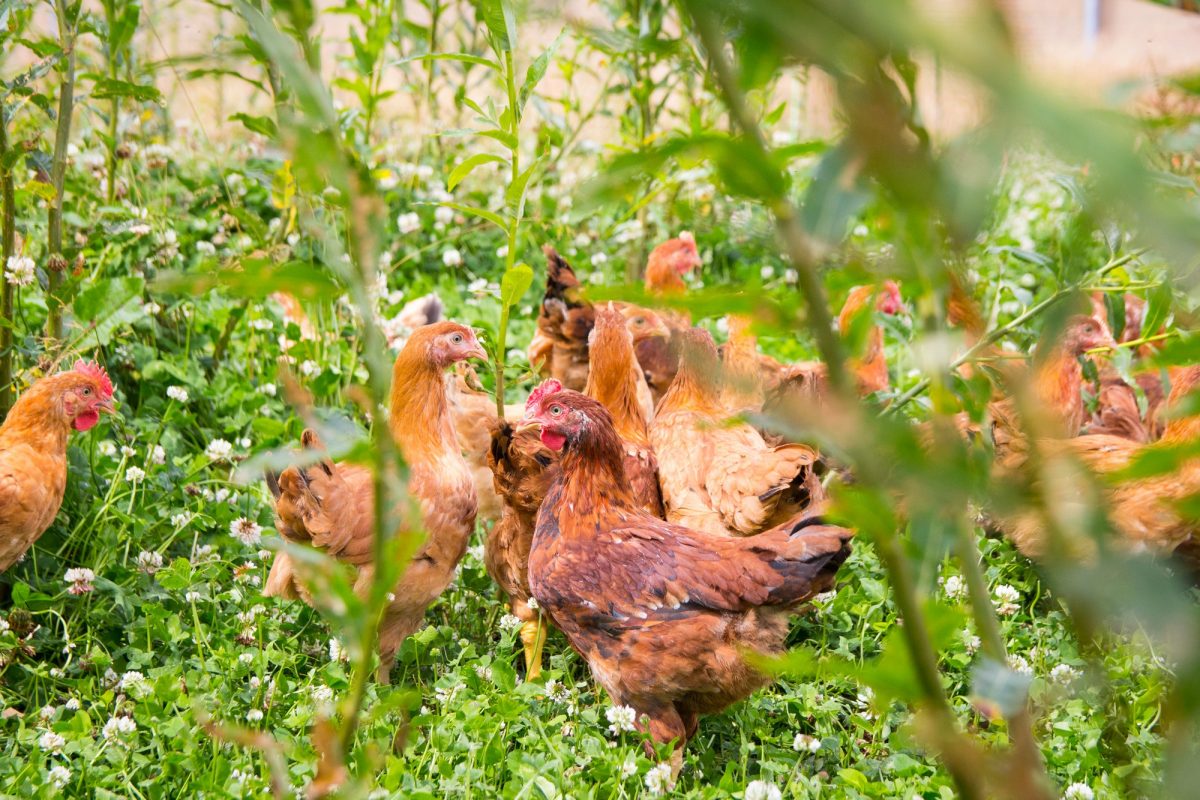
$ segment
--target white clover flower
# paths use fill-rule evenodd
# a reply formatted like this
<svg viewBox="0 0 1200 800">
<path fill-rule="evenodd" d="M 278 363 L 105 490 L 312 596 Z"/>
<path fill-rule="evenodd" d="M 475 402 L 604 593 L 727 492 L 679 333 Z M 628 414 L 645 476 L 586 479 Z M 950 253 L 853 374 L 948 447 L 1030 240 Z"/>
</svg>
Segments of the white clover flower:
<svg viewBox="0 0 1200 800">
<path fill-rule="evenodd" d="M 1020 592 L 1010 585 L 1003 584 L 993 588 L 993 594 L 997 602 L 997 612 L 1001 615 L 1011 615 L 1015 613 L 1019 610 Z"/>
<path fill-rule="evenodd" d="M 513 632 L 520 629 L 523 623 L 519 617 L 511 614 L 504 614 L 499 621 L 499 625 L 502 631 L 509 632 Z"/>
<path fill-rule="evenodd" d="M 237 445 L 243 449 L 250 449 L 253 444 L 252 440 L 248 437 L 242 437 L 237 440 Z"/>
<path fill-rule="evenodd" d="M 632 707 L 624 705 L 613 705 L 604 712 L 609 723 L 609 732 L 614 735 L 618 735 L 623 732 L 631 732 L 636 730 L 635 725 L 637 717 L 636 711 Z"/>
<path fill-rule="evenodd" d="M 488 287 L 488 280 L 485 278 L 477 278 L 469 283 L 467 287 L 467 291 L 474 293 L 481 293 L 486 291 Z"/>
<path fill-rule="evenodd" d="M 419 215 L 414 211 L 398 215 L 397 222 L 398 228 L 401 234 L 407 235 L 418 231 L 421 227 L 421 221 Z"/>
<path fill-rule="evenodd" d="M 436 687 L 434 691 L 435 697 L 440 704 L 445 705 L 449 704 L 463 687 L 462 683 L 456 683 L 447 687 Z"/>
<path fill-rule="evenodd" d="M 448 225 L 454 221 L 454 211 L 452 208 L 445 206 L 440 206 L 435 209 L 435 221 L 440 224 L 444 225 Z"/>
<path fill-rule="evenodd" d="M 3 277 L 5 281 L 12 285 L 24 287 L 33 284 L 36 279 L 36 265 L 32 258 L 14 255 L 7 259 Z"/>
<path fill-rule="evenodd" d="M 2 635 L 10 630 L 10 625 L 5 617 L 0 617 L 0 635 Z"/>
<path fill-rule="evenodd" d="M 604 266 L 609 260 L 608 256 L 602 252 L 598 252 L 591 256 L 590 261 L 593 267 L 600 268 Z"/>
<path fill-rule="evenodd" d="M 1093 790 L 1087 784 L 1080 782 L 1076 782 L 1068 786 L 1063 795 L 1063 800 L 1094 800 L 1095 795 Z"/>
<path fill-rule="evenodd" d="M 329 659 L 336 662 L 340 661 L 349 662 L 349 657 L 339 639 L 335 638 L 331 638 L 328 645 Z"/>
<path fill-rule="evenodd" d="M 497 258 L 502 259 L 506 259 L 508 255 L 509 249 L 507 244 L 497 247 L 496 254 Z"/>
<path fill-rule="evenodd" d="M 330 687 L 326 685 L 320 685 L 312 688 L 311 693 L 311 698 L 316 709 L 321 713 L 327 715 L 332 712 L 332 706 L 334 698 L 334 690 Z"/>
<path fill-rule="evenodd" d="M 442 260 L 444 265 L 448 267 L 455 267 L 463 265 L 463 258 L 459 250 L 453 248 L 449 248 L 442 253 Z"/>
<path fill-rule="evenodd" d="M 957 600 L 966 596 L 967 592 L 967 587 L 965 582 L 960 576 L 954 575 L 939 580 L 947 597 L 952 600 Z"/>
<path fill-rule="evenodd" d="M 258 390 L 263 394 L 274 398 L 277 394 L 277 388 L 275 384 L 269 383 L 260 386 Z"/>
<path fill-rule="evenodd" d="M 58 753 L 62 752 L 62 748 L 67 744 L 67 740 L 63 738 L 61 734 L 55 733 L 51 730 L 46 730 L 48 731 L 37 738 L 37 746 L 54 753 Z"/>
<path fill-rule="evenodd" d="M 195 244 L 196 252 L 201 255 L 208 256 L 216 255 L 216 247 L 212 242 L 205 240 L 198 240 Z"/>
<path fill-rule="evenodd" d="M 766 265 L 760 268 L 760 276 L 762 280 L 768 280 L 774 277 L 775 273 L 774 267 L 770 265 Z"/>
<path fill-rule="evenodd" d="M 1032 668 L 1027 659 L 1020 655 L 1013 654 L 1008 656 L 1008 667 L 1014 671 L 1023 675 L 1030 676 L 1034 674 Z"/>
<path fill-rule="evenodd" d="M 1063 684 L 1070 684 L 1082 675 L 1080 671 L 1068 664 L 1058 664 L 1050 671 L 1049 676 L 1052 681 Z"/>
<path fill-rule="evenodd" d="M 189 395 L 187 389 L 181 386 L 171 386 L 167 388 L 166 393 L 167 397 L 180 403 L 187 403 L 189 399 Z"/>
<path fill-rule="evenodd" d="M 104 440 L 97 444 L 97 450 L 102 457 L 114 457 L 117 451 L 116 445 L 110 440 Z"/>
<path fill-rule="evenodd" d="M 793 749 L 798 752 L 804 752 L 815 753 L 821 749 L 821 741 L 815 737 L 801 733 L 796 735 L 793 741 Z"/>
<path fill-rule="evenodd" d="M 788 268 L 784 273 L 783 278 L 785 282 L 790 285 L 794 285 L 798 283 L 799 277 L 798 271 L 792 268 Z"/>
<path fill-rule="evenodd" d="M 261 540 L 261 534 L 262 530 L 261 526 L 254 521 L 246 517 L 242 517 L 232 522 L 230 526 L 230 532 L 232 536 L 246 545 L 257 545 Z"/>
<path fill-rule="evenodd" d="M 251 663 L 254 659 L 254 653 L 250 652 L 244 652 L 239 655 L 238 659 L 240 663 L 247 664 Z"/>
<path fill-rule="evenodd" d="M 744 800 L 782 800 L 782 795 L 780 789 L 773 783 L 763 780 L 754 780 L 747 785 L 743 795 Z"/>
<path fill-rule="evenodd" d="M 60 789 L 66 786 L 70 782 L 71 776 L 71 771 L 66 767 L 62 765 L 55 765 L 49 769 L 49 780 L 55 787 Z"/>
<path fill-rule="evenodd" d="M 149 316 L 154 316 L 158 314 L 162 311 L 162 307 L 154 301 L 147 301 L 142 307 L 144 313 Z"/>
<path fill-rule="evenodd" d="M 493 672 L 491 666 L 476 665 L 474 669 L 476 676 L 485 681 L 491 681 L 493 677 Z"/>
<path fill-rule="evenodd" d="M 535 597 L 530 597 L 527 602 L 527 606 L 532 610 L 536 611 L 539 609 L 539 605 Z"/>
<path fill-rule="evenodd" d="M 126 445 L 122 445 L 120 449 L 122 457 L 126 458 L 130 458 L 134 457 L 137 453 L 136 449 L 130 446 Z"/>
<path fill-rule="evenodd" d="M 136 670 L 129 670 L 124 673 L 120 679 L 119 685 L 122 690 L 136 698 L 140 698 L 149 693 L 150 687 L 143 673 Z"/>
<path fill-rule="evenodd" d="M 652 796 L 659 796 L 668 792 L 674 787 L 674 781 L 670 764 L 666 763 L 661 763 L 648 770 L 644 780 L 647 791 Z"/>
<path fill-rule="evenodd" d="M 194 603 L 202 600 L 202 596 L 198 592 L 194 591 L 187 591 L 184 596 L 185 601 L 189 603 Z"/>
<path fill-rule="evenodd" d="M 102 730 L 102 734 L 105 739 L 112 740 L 120 740 L 134 733 L 137 728 L 136 722 L 131 717 L 112 717 L 105 724 Z"/>
<path fill-rule="evenodd" d="M 229 442 L 221 438 L 217 438 L 210 442 L 206 448 L 205 453 L 208 458 L 213 461 L 230 461 L 233 451 L 233 445 Z"/>
<path fill-rule="evenodd" d="M 82 707 L 79 699 L 73 697 L 68 699 L 64 705 L 65 708 L 73 711 L 78 710 Z"/>
<path fill-rule="evenodd" d="M 185 512 L 174 514 L 170 519 L 171 525 L 176 528 L 181 528 L 187 525 L 191 519 L 191 515 Z"/>
<path fill-rule="evenodd" d="M 126 470 L 125 477 L 126 481 L 133 484 L 139 483 L 145 478 L 146 474 L 144 470 L 136 466 L 131 466 Z"/>
<path fill-rule="evenodd" d="M 622 763 L 620 772 L 622 779 L 625 779 L 631 777 L 637 773 L 637 763 L 636 758 L 631 752 Z"/>
<path fill-rule="evenodd" d="M 51 705 L 45 705 L 39 711 L 39 716 L 42 721 L 48 721 L 54 716 L 57 710 L 55 706 Z"/>
<path fill-rule="evenodd" d="M 83 568 L 73 568 L 67 570 L 64 575 L 64 581 L 70 585 L 68 589 L 69 593 L 76 595 L 80 595 L 91 592 L 94 588 L 92 582 L 95 578 L 95 574 L 91 569 Z"/>
<path fill-rule="evenodd" d="M 263 712 L 259 709 L 250 709 L 246 714 L 247 721 L 254 723 L 261 721 L 264 716 Z"/>
<path fill-rule="evenodd" d="M 165 464 L 166 454 L 164 447 L 160 445 L 154 445 L 151 449 L 148 454 L 150 462 L 156 465 L 161 465 Z"/>
<path fill-rule="evenodd" d="M 272 331 L 275 325 L 271 319 L 263 317 L 252 320 L 249 324 L 252 329 L 262 332 Z"/>
<path fill-rule="evenodd" d="M 971 633 L 969 629 L 964 628 L 960 633 L 961 639 L 965 648 L 969 654 L 974 654 L 981 646 L 981 640 L 979 636 Z"/>
</svg>

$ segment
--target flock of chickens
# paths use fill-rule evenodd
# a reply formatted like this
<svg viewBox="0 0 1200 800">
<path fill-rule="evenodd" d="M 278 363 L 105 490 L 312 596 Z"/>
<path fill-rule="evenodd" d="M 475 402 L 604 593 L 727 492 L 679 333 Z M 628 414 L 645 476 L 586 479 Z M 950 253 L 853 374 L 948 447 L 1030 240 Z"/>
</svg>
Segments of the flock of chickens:
<svg viewBox="0 0 1200 800">
<path fill-rule="evenodd" d="M 721 710 L 768 681 L 746 654 L 780 652 L 788 633 L 788 614 L 819 592 L 831 590 L 854 533 L 825 521 L 824 463 L 818 450 L 747 422 L 827 402 L 831 396 L 823 363 L 784 364 L 760 354 L 748 319 L 729 318 L 729 340 L 721 348 L 685 314 L 614 302 L 598 307 L 584 299 L 571 266 L 548 246 L 547 286 L 528 356 L 546 380 L 501 419 L 466 361 L 487 357 L 470 327 L 436 320 L 415 330 L 395 361 L 388 425 L 409 467 L 408 491 L 419 504 L 425 538 L 387 602 L 379 632 L 379 678 L 385 681 L 401 642 L 420 627 L 426 609 L 449 587 L 479 517 L 487 522 L 485 565 L 520 620 L 528 676 L 538 675 L 547 623 L 560 628 L 615 703 L 634 708 L 649 750 L 671 742 L 674 769 L 702 714 Z M 1162 412 L 1200 383 L 1200 366 L 1171 371 L 1169 396 L 1155 372 L 1138 377 L 1151 408 L 1141 414 L 1135 393 L 1110 369 L 1102 369 L 1096 412 L 1086 414 L 1080 356 L 1115 343 L 1100 304 L 1096 314 L 1071 318 L 1063 335 L 1039 348 L 1034 364 L 1012 379 L 1013 394 L 994 398 L 982 425 L 965 417 L 926 424 L 922 437 L 933 448 L 943 435 L 985 439 L 993 446 L 998 470 L 1019 473 L 1034 452 L 1045 461 L 1068 456 L 1104 475 L 1125 468 L 1144 450 L 1200 439 L 1200 417 Z M 71 429 L 86 430 L 112 408 L 112 384 L 99 366 L 79 361 L 73 370 L 39 381 L 22 396 L 0 428 L 0 570 L 8 568 L 46 530 L 59 509 L 66 477 L 66 440 Z M 360 593 L 373 582 L 374 482 L 370 468 L 320 460 L 267 476 L 281 537 L 312 546 L 356 568 Z M 1105 485 L 1115 526 L 1127 541 L 1163 552 L 1191 546 L 1195 526 L 1175 502 L 1200 489 L 1200 461 L 1193 459 L 1168 475 Z M 659 297 L 686 292 L 683 275 L 701 264 L 694 241 L 687 233 L 654 249 L 646 269 L 646 290 Z M 862 396 L 889 388 L 882 329 L 872 316 L 865 347 L 847 365 Z M 906 309 L 895 282 L 852 289 L 838 319 L 844 335 L 863 314 L 898 314 Z M 1037 515 L 996 513 L 992 518 L 1025 554 L 1039 558 L 1053 548 Z M 280 550 L 263 592 L 313 602 L 301 566 Z M 952 295 L 947 316 L 976 341 L 984 333 L 970 300 L 961 292 Z M 1142 336 L 1138 299 L 1129 297 L 1124 342 Z M 321 441 L 307 430 L 301 443 L 320 457 Z"/>
</svg>

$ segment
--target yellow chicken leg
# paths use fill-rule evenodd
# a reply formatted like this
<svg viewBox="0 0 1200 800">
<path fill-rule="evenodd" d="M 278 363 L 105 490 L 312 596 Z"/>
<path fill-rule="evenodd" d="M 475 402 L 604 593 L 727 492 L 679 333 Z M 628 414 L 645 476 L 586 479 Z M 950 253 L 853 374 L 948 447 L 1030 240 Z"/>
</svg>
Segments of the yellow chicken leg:
<svg viewBox="0 0 1200 800">
<path fill-rule="evenodd" d="M 526 667 L 526 680 L 533 680 L 540 674 L 542 666 L 542 650 L 547 633 L 541 623 L 540 618 L 522 623 L 520 630 L 520 635 L 523 645 Z"/>
</svg>

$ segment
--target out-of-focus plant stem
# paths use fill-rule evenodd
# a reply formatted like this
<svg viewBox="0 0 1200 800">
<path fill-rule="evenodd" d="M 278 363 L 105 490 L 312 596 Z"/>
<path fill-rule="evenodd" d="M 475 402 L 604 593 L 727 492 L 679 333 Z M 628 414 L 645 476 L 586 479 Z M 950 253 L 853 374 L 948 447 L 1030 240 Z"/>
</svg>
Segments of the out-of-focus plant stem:
<svg viewBox="0 0 1200 800">
<path fill-rule="evenodd" d="M 1045 311 L 1068 296 L 1080 290 L 1089 282 L 1103 276 L 1141 256 L 1146 250 L 1140 249 L 1123 254 L 1107 262 L 1099 271 L 1056 291 L 1052 295 L 1030 307 L 1024 312 L 1009 322 L 989 332 L 974 345 L 948 364 L 948 371 L 952 371 L 975 358 L 979 353 L 983 352 L 1009 333 Z M 931 386 L 931 378 L 924 378 L 900 395 L 882 412 L 883 416 L 892 416 Z"/>
<path fill-rule="evenodd" d="M 0 317 L 0 419 L 6 415 L 13 402 L 13 327 L 15 323 L 14 306 L 14 287 L 2 277 L 9 258 L 15 255 L 15 195 L 12 171 L 0 168 L 0 200 L 2 207 L 0 222 Z M 7 119 L 4 114 L 3 105 L 0 105 L 0 163 L 4 162 L 8 150 L 7 131 Z"/>
<path fill-rule="evenodd" d="M 55 195 L 48 214 L 47 255 L 48 288 L 46 300 L 48 308 L 47 333 L 51 347 L 55 347 L 63 334 L 62 300 L 56 294 L 62 283 L 65 264 L 62 254 L 62 218 L 67 155 L 73 114 L 75 82 L 75 23 L 71 18 L 67 0 L 56 0 L 55 6 L 60 46 L 64 54 L 63 76 L 60 85 L 55 141 L 51 170 L 51 180 Z M 110 173 L 110 183 L 116 178 Z"/>
<path fill-rule="evenodd" d="M 817 255 L 814 245 L 803 228 L 796 208 L 784 191 L 778 191 L 763 200 L 771 211 L 786 251 L 798 274 L 798 284 L 805 301 L 808 314 L 808 324 L 815 338 L 822 359 L 827 366 L 831 388 L 843 397 L 849 397 L 851 392 L 844 364 L 842 344 L 835 332 L 823 285 L 817 272 Z M 770 155 L 766 140 L 739 84 L 735 70 L 725 52 L 725 41 L 716 18 L 707 8 L 697 4 L 690 6 L 696 29 L 707 52 L 712 71 L 736 127 L 741 131 L 749 145 L 756 150 L 761 163 L 770 163 Z"/>
<path fill-rule="evenodd" d="M 999 621 L 991 598 L 982 566 L 982 557 L 973 528 L 964 521 L 957 525 L 955 552 L 967 584 L 972 614 L 979 628 L 982 648 L 986 655 L 1001 664 L 1007 665 L 1007 653 Z M 1015 762 L 1033 772 L 1024 783 L 1029 786 L 1041 787 L 1046 790 L 1043 797 L 1047 799 L 1054 797 L 1049 792 L 1049 780 L 1045 772 L 1027 701 L 1019 711 L 1007 716 L 1010 735 L 1019 758 Z"/>
<path fill-rule="evenodd" d="M 516 185 L 520 175 L 519 131 L 521 114 L 518 108 L 515 69 L 512 50 L 507 48 L 504 52 L 504 75 L 509 114 L 510 133 L 514 144 L 510 149 L 511 178 L 510 185 Z M 494 370 L 495 374 L 495 399 L 497 416 L 503 420 L 505 411 L 505 370 L 508 326 L 510 308 L 502 302 L 501 316 L 498 327 Z M 507 250 L 505 258 L 505 273 L 514 268 L 520 220 L 519 208 L 513 210 L 507 232 Z"/>
</svg>

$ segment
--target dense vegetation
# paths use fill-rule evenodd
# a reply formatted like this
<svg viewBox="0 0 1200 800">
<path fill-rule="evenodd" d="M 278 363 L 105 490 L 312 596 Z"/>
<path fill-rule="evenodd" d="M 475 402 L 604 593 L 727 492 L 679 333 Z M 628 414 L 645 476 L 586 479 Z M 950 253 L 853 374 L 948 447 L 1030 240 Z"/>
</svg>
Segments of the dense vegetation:
<svg viewBox="0 0 1200 800">
<path fill-rule="evenodd" d="M 978 416 L 991 390 L 984 370 L 965 381 L 948 368 L 966 346 L 944 319 L 951 278 L 968 287 L 1006 351 L 1026 353 L 1091 291 L 1146 297 L 1150 329 L 1168 333 L 1157 364 L 1194 362 L 1195 132 L 1186 113 L 1149 123 L 1077 109 L 1020 78 L 1002 31 L 990 17 L 942 31 L 902 3 L 773 2 L 606 3 L 596 19 L 566 28 L 498 1 L 425 3 L 410 16 L 395 4 L 353 1 L 318 12 L 307 3 L 235 4 L 220 17 L 225 34 L 215 54 L 153 63 L 146 54 L 147 10 L 127 0 L 47 8 L 0 0 L 0 141 L 5 277 L 0 333 L 0 403 L 82 353 L 106 365 L 117 388 L 120 415 L 71 441 L 68 494 L 56 522 L 24 561 L 0 578 L 0 796 L 133 797 L 247 796 L 325 786 L 347 768 L 346 797 L 583 797 L 947 797 L 972 794 L 969 772 L 992 794 L 1028 797 L 1028 785 L 1070 798 L 1186 795 L 1196 776 L 1194 721 L 1200 708 L 1200 629 L 1192 597 L 1152 558 L 1107 551 L 1097 562 L 1036 566 L 973 524 L 972 508 L 999 489 L 977 451 L 922 452 L 909 422 L 965 409 Z M 259 592 L 278 541 L 261 470 L 282 460 L 315 419 L 335 448 L 392 470 L 375 447 L 391 355 L 407 334 L 394 318 L 408 300 L 436 291 L 449 317 L 483 330 L 510 403 L 534 385 L 524 351 L 538 310 L 542 243 L 553 242 L 586 278 L 593 296 L 643 299 L 635 280 L 651 246 L 685 229 L 694 232 L 705 262 L 684 303 L 721 340 L 725 312 L 753 311 L 763 326 L 762 349 L 783 360 L 843 357 L 828 321 L 851 286 L 892 277 L 901 282 L 908 313 L 884 319 L 893 388 L 809 433 L 858 479 L 835 490 L 839 516 L 862 532 L 837 589 L 797 619 L 778 683 L 703 724 L 673 791 L 558 633 L 549 638 L 545 676 L 523 682 L 519 641 L 473 542 L 455 583 L 400 652 L 391 687 L 354 679 L 372 668 L 362 637 L 371 611 L 336 580 L 340 611 L 264 599 Z M 969 134 L 934 143 L 914 98 L 918 54 L 929 54 L 989 95 L 992 116 Z M 253 89 L 221 137 L 206 119 L 173 119 L 155 81 L 186 66 L 188 81 L 233 72 Z M 795 109 L 818 67 L 832 77 L 843 133 L 829 141 L 806 138 Z M 1057 525 L 1104 532 L 1103 514 L 1058 514 L 1054 496 L 1025 498 Z M 308 339 L 269 294 L 283 290 L 300 297 L 320 336 Z M 335 17 L 348 25 L 350 49 L 323 59 L 320 26 Z M 1034 736 L 1048 775 L 1020 746 L 1023 730 Z M 552 44 L 537 51 L 523 37 L 550 26 Z M 976 562 L 991 598 L 968 596 Z M 1132 348 L 1112 357 L 1128 376 Z"/>
</svg>

